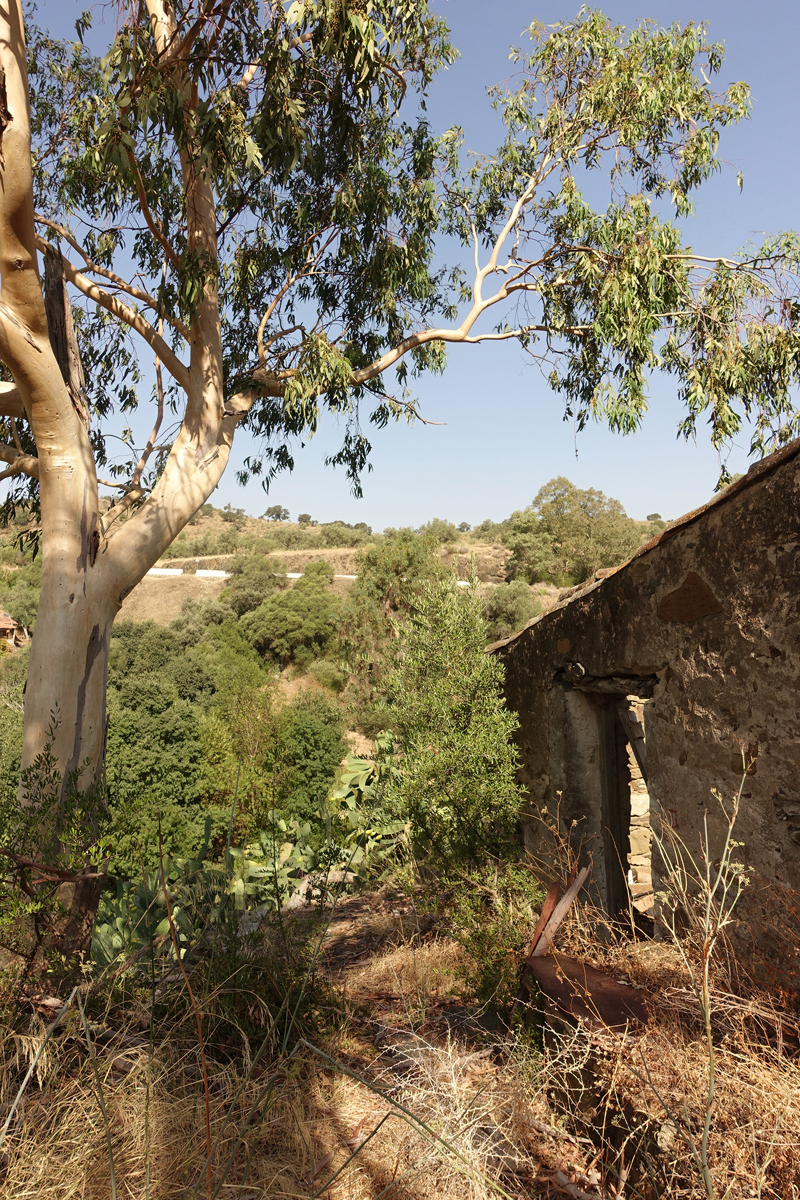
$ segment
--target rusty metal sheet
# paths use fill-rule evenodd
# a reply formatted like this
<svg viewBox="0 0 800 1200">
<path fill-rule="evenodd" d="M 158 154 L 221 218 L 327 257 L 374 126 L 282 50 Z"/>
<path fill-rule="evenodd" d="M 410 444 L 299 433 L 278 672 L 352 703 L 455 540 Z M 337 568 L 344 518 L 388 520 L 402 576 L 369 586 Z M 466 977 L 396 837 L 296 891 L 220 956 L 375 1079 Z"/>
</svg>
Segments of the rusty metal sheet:
<svg viewBox="0 0 800 1200">
<path fill-rule="evenodd" d="M 542 991 L 563 1011 L 593 1030 L 621 1032 L 632 1023 L 645 1025 L 648 1020 L 645 993 L 615 979 L 613 975 L 563 954 L 550 954 L 528 959 L 525 964 L 525 975 L 534 979 Z"/>
</svg>

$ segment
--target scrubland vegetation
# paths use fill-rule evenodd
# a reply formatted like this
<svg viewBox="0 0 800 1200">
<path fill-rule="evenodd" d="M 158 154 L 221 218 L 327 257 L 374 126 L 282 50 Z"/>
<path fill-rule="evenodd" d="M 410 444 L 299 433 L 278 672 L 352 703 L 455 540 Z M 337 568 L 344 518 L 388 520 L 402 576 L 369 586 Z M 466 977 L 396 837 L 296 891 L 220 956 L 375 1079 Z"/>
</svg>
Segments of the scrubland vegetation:
<svg viewBox="0 0 800 1200">
<path fill-rule="evenodd" d="M 520 968 L 550 880 L 573 865 L 565 842 L 561 863 L 532 863 L 521 856 L 516 821 L 524 796 L 515 779 L 514 716 L 502 704 L 501 668 L 483 649 L 542 610 L 535 583 L 573 582 L 622 559 L 664 522 L 631 522 L 614 501 L 555 479 L 523 513 L 473 531 L 436 520 L 419 530 L 372 531 L 259 520 L 206 508 L 186 535 L 191 549 L 229 555 L 230 574 L 216 600 L 188 601 L 172 623 L 118 621 L 110 647 L 105 789 L 72 796 L 50 862 L 68 874 L 89 860 L 104 863 L 104 883 L 84 965 L 60 951 L 54 931 L 64 927 L 56 876 L 38 876 L 30 858 L 47 802 L 48 761 L 22 777 L 28 808 L 16 809 L 26 648 L 0 657 L 2 850 L 8 861 L 0 914 L 4 1035 L 0 1073 L 5 1119 L 2 1195 L 66 1198 L 77 1181 L 84 1196 L 466 1196 L 791 1196 L 800 1178 L 798 1082 L 791 1022 L 711 943 L 700 919 L 672 941 L 652 942 L 580 903 L 560 930 L 558 945 L 647 990 L 655 1016 L 639 1035 L 601 1037 L 557 1019 L 537 1000 L 518 1002 Z M 37 559 L 4 540 L 1 602 L 35 632 Z M 487 533 L 507 550 L 508 582 L 458 587 L 451 562 L 484 546 Z M 358 548 L 358 577 L 338 595 L 324 554 L 338 539 Z M 268 552 L 299 545 L 322 552 L 291 585 Z M 712 1068 L 717 1092 L 706 1138 L 703 1131 Z M 708 967 L 708 988 L 693 986 Z"/>
<path fill-rule="evenodd" d="M 18 535 L 0 542 L 0 602 L 34 639 L 0 657 L 0 1193 L 43 1200 L 333 1198 L 540 1196 L 797 1200 L 800 1178 L 796 996 L 765 994 L 757 961 L 745 970 L 727 940 L 744 871 L 731 835 L 722 859 L 691 878 L 668 846 L 662 942 L 593 908 L 585 892 L 558 930 L 556 945 L 646 991 L 647 1022 L 625 1032 L 555 1013 L 534 988 L 520 991 L 520 968 L 558 877 L 571 880 L 577 866 L 565 841 L 554 862 L 534 863 L 521 850 L 515 716 L 504 707 L 502 667 L 485 646 L 517 630 L 566 589 L 615 566 L 665 526 L 657 513 L 638 523 L 604 495 L 555 478 L 507 520 L 376 531 L 270 505 L 260 519 L 206 505 L 243 440 L 238 479 L 273 479 L 328 416 L 338 420 L 343 441 L 332 457 L 358 494 L 372 448 L 365 431 L 419 416 L 410 388 L 420 372 L 442 372 L 448 350 L 484 340 L 515 341 L 541 369 L 577 430 L 593 419 L 632 434 L 646 413 L 649 376 L 664 370 L 685 407 L 679 431 L 691 438 L 705 419 L 718 452 L 750 427 L 754 454 L 797 436 L 799 238 L 783 232 L 735 257 L 696 254 L 681 238 L 695 192 L 720 169 L 719 133 L 751 110 L 747 84 L 712 90 L 724 56 L 702 25 L 617 27 L 594 9 L 552 28 L 533 21 L 528 50 L 512 50 L 514 81 L 489 92 L 506 129 L 494 155 L 467 156 L 461 129 L 433 130 L 423 101 L 431 79 L 457 57 L 444 22 L 421 0 L 121 4 L 103 58 L 90 51 L 91 11 L 78 17 L 76 43 L 54 41 L 15 0 L 0 11 L 1 521 Z M 225 564 L 230 578 L 171 620 L 115 620 L 118 607 L 159 561 Z M 357 555 L 353 585 L 337 587 L 331 557 Z M 302 578 L 289 584 L 285 555 L 304 553 Z M 493 578 L 474 577 L 482 549 Z"/>
</svg>

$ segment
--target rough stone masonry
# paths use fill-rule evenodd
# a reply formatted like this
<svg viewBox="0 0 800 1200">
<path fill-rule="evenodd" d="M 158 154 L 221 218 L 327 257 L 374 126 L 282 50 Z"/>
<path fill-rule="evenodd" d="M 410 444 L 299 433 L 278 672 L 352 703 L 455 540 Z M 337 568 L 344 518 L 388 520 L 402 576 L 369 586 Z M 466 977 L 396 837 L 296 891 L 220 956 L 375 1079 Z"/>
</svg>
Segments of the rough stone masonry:
<svg viewBox="0 0 800 1200">
<path fill-rule="evenodd" d="M 602 904 L 613 913 L 628 902 L 628 881 L 647 871 L 642 792 L 648 796 L 649 821 L 655 834 L 652 868 L 656 892 L 664 872 L 655 843 L 668 824 L 698 859 L 703 816 L 708 813 L 711 859 L 717 858 L 726 823 L 713 791 L 730 801 L 747 770 L 737 837 L 752 879 L 740 908 L 741 928 L 764 948 L 772 938 L 774 957 L 784 955 L 785 913 L 797 912 L 800 889 L 800 558 L 800 444 L 798 440 L 765 459 L 704 507 L 687 515 L 639 550 L 632 560 L 566 593 L 555 608 L 492 649 L 505 663 L 507 702 L 520 716 L 521 779 L 529 791 L 523 830 L 528 848 L 539 853 L 547 846 L 546 815 L 593 859 L 593 878 Z"/>
</svg>

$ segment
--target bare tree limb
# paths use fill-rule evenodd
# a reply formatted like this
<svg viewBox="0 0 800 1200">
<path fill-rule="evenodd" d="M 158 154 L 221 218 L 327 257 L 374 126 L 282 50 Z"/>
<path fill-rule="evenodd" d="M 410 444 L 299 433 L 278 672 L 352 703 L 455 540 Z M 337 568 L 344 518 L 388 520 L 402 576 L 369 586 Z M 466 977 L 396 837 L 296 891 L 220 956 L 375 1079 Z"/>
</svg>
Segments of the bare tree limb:
<svg viewBox="0 0 800 1200">
<path fill-rule="evenodd" d="M 66 228 L 36 213 L 35 221 L 52 229 L 65 239 L 72 248 L 84 258 L 85 269 L 101 276 L 109 281 L 118 289 L 145 304 L 161 316 L 188 341 L 190 337 L 190 332 L 183 322 L 167 313 L 162 312 L 163 306 L 157 299 L 138 287 L 127 282 L 113 272 L 93 262 L 86 251 Z"/>
<path fill-rule="evenodd" d="M 176 270 L 180 270 L 180 259 L 158 223 L 153 216 L 148 203 L 144 189 L 144 185 L 138 165 L 132 152 L 128 150 L 127 155 L 134 178 L 140 209 L 148 227 L 164 251 L 171 264 Z"/>
<path fill-rule="evenodd" d="M 177 357 L 164 340 L 142 315 L 88 279 L 67 260 L 63 259 L 66 279 L 89 298 L 136 331 L 151 347 L 179 384 L 188 390 L 190 382 L 188 369 Z M 37 246 L 43 249 L 47 244 L 41 238 L 37 238 Z"/>
<path fill-rule="evenodd" d="M 39 479 L 39 458 L 21 452 L 15 447 L 0 445 L 0 460 L 10 464 L 8 468 L 0 473 L 0 480 L 24 474 L 30 478 Z"/>
</svg>

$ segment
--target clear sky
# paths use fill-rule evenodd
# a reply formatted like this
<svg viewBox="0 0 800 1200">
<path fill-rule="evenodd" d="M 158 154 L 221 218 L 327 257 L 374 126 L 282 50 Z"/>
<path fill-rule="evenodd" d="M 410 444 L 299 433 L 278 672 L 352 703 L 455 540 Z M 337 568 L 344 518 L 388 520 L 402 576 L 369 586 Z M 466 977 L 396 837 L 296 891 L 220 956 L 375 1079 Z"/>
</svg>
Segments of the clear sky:
<svg viewBox="0 0 800 1200">
<path fill-rule="evenodd" d="M 445 375 L 417 382 L 414 388 L 424 415 L 444 426 L 399 426 L 373 432 L 373 472 L 365 477 L 363 500 L 352 498 L 343 472 L 323 467 L 325 455 L 338 447 L 339 431 L 331 420 L 296 456 L 296 472 L 278 479 L 266 497 L 257 481 L 243 490 L 235 483 L 234 468 L 248 450 L 242 437 L 213 503 L 239 505 L 255 515 L 276 502 L 320 520 L 366 521 L 374 527 L 417 525 L 435 516 L 476 524 L 488 516 L 498 520 L 530 502 L 540 486 L 555 475 L 566 475 L 580 487 L 595 487 L 620 500 L 630 515 L 640 518 L 653 511 L 672 519 L 710 498 L 719 472 L 719 462 L 700 428 L 696 445 L 675 438 L 681 413 L 672 379 L 653 380 L 650 411 L 639 433 L 623 439 L 595 426 L 578 435 L 563 420 L 561 402 L 519 348 L 505 344 L 453 347 Z M 732 254 L 752 237 L 798 226 L 800 73 L 796 68 L 800 36 L 799 0 L 767 0 L 759 5 L 735 0 L 607 0 L 600 6 L 614 22 L 630 25 L 647 16 L 662 24 L 707 20 L 711 38 L 726 44 L 726 60 L 715 87 L 743 78 L 752 86 L 752 120 L 724 133 L 719 153 L 729 165 L 696 196 L 697 215 L 688 222 L 687 239 L 699 253 Z M 467 148 L 490 152 L 498 143 L 502 128 L 486 97 L 486 88 L 509 77 L 508 46 L 526 43 L 522 32 L 536 17 L 547 23 L 574 18 L 580 0 L 433 0 L 434 8 L 445 17 L 462 58 L 433 84 L 428 109 L 434 131 L 462 125 Z M 38 21 L 56 36 L 72 36 L 75 19 L 88 1 L 39 0 Z M 115 5 L 95 6 L 95 45 L 106 44 L 113 28 Z M 748 438 L 744 433 L 727 460 L 730 471 L 746 470 Z M 745 177 L 741 194 L 735 180 L 740 169 Z"/>
</svg>

